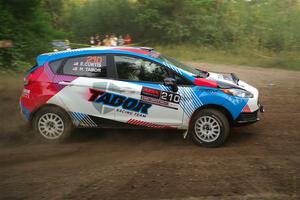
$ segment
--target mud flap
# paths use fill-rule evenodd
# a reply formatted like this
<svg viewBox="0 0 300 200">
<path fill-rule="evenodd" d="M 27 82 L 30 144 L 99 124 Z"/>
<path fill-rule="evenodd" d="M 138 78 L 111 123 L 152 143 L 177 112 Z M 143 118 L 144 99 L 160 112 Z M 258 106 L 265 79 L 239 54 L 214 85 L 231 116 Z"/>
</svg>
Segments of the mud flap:
<svg viewBox="0 0 300 200">
<path fill-rule="evenodd" d="M 188 133 L 188 128 L 183 134 L 183 139 L 187 139 Z"/>
</svg>

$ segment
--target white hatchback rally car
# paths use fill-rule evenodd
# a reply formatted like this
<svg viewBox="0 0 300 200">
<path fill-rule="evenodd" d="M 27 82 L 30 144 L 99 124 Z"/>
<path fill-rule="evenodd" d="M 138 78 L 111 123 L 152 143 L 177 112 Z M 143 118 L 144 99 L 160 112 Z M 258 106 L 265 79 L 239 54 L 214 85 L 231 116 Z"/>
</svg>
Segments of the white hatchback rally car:
<svg viewBox="0 0 300 200">
<path fill-rule="evenodd" d="M 230 128 L 235 125 L 248 124 L 258 121 L 258 112 L 263 110 L 258 101 L 258 90 L 242 81 L 235 74 L 221 74 L 204 71 L 187 66 L 171 58 L 164 56 L 150 48 L 140 47 L 109 47 L 107 48 L 89 48 L 43 54 L 37 57 L 37 65 L 30 69 L 24 79 L 25 83 L 20 102 L 21 110 L 25 118 L 32 126 L 35 131 L 41 138 L 51 141 L 61 141 L 68 137 L 73 127 L 126 128 L 153 128 L 179 129 L 186 130 L 186 134 L 197 144 L 206 147 L 216 147 L 224 144 L 230 132 Z"/>
</svg>

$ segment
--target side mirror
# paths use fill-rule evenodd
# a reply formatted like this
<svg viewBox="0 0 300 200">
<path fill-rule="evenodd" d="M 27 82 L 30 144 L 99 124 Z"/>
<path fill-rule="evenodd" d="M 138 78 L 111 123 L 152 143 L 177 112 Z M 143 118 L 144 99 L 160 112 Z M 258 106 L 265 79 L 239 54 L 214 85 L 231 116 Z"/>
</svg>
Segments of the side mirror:
<svg viewBox="0 0 300 200">
<path fill-rule="evenodd" d="M 178 87 L 176 83 L 176 80 L 174 78 L 168 77 L 164 79 L 164 85 L 167 86 L 171 87 L 171 89 L 173 92 L 177 92 L 178 91 Z"/>
</svg>

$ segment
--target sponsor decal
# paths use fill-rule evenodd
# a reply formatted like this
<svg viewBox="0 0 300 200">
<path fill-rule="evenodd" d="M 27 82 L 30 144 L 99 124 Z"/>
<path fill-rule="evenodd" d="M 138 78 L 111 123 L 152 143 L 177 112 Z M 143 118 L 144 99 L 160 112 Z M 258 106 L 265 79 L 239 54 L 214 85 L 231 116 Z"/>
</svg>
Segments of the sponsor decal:
<svg viewBox="0 0 300 200">
<path fill-rule="evenodd" d="M 136 117 L 142 117 L 146 118 L 146 114 L 135 112 L 133 112 L 128 110 L 120 109 L 122 108 L 117 108 L 116 111 L 117 112 L 128 115 Z"/>
<path fill-rule="evenodd" d="M 168 91 L 163 91 L 146 87 L 143 87 L 141 93 L 141 100 L 154 104 L 165 107 L 178 110 L 178 106 L 176 106 L 180 103 L 181 97 L 179 94 L 170 92 Z"/>
<path fill-rule="evenodd" d="M 142 95 L 155 98 L 158 99 L 159 99 L 160 95 L 161 95 L 161 91 L 159 90 L 154 89 L 145 87 L 143 87 L 141 92 L 141 96 Z"/>
<path fill-rule="evenodd" d="M 121 95 L 110 93 L 103 91 L 92 89 L 90 89 L 91 95 L 88 100 L 93 102 L 110 106 L 115 107 L 119 107 L 125 110 L 133 111 L 136 112 L 144 114 L 148 114 L 148 110 L 152 105 L 150 104 L 137 99 L 132 98 Z"/>
</svg>

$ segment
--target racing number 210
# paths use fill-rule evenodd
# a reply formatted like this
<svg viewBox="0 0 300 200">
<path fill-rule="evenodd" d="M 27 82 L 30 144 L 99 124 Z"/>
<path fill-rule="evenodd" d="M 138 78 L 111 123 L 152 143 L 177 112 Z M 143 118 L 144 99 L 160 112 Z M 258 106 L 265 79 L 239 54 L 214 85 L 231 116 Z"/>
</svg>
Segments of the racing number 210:
<svg viewBox="0 0 300 200">
<path fill-rule="evenodd" d="M 162 91 L 161 94 L 161 99 L 167 101 L 175 103 L 179 103 L 180 102 L 180 98 L 181 98 L 179 94 L 169 93 L 171 92 Z"/>
<path fill-rule="evenodd" d="M 96 56 L 89 56 L 86 58 L 86 62 L 95 63 L 101 63 L 102 61 L 102 57 Z"/>
</svg>

